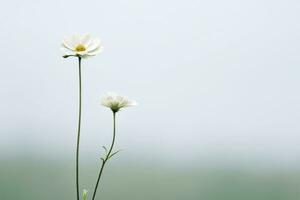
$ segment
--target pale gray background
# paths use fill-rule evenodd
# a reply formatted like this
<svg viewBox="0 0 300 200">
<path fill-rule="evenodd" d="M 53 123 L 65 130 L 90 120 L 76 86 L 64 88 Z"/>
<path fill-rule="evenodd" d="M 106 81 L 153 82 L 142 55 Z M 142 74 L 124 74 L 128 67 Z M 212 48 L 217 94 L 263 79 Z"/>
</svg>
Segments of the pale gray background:
<svg viewBox="0 0 300 200">
<path fill-rule="evenodd" d="M 299 124 L 300 106 L 299 83 L 300 43 L 299 34 L 300 2 L 296 0 L 253 0 L 249 1 L 231 0 L 226 1 L 220 0 L 205 1 L 193 0 L 156 0 L 148 1 L 134 0 L 124 1 L 120 0 L 108 1 L 91 0 L 81 1 L 62 0 L 43 1 L 31 0 L 23 1 L 12 0 L 2 2 L 0 10 L 1 65 L 0 82 L 1 89 L 0 120 L 0 157 L 31 157 L 55 159 L 62 158 L 72 158 L 75 147 L 77 116 L 77 59 L 63 59 L 60 49 L 60 44 L 64 36 L 76 33 L 90 33 L 103 41 L 104 50 L 102 54 L 83 62 L 83 110 L 82 151 L 85 158 L 95 159 L 102 151 L 100 147 L 110 141 L 111 133 L 111 112 L 100 105 L 100 98 L 106 91 L 115 91 L 128 96 L 139 102 L 140 106 L 122 111 L 118 117 L 118 146 L 125 150 L 120 158 L 142 159 L 151 162 L 154 158 L 164 161 L 188 161 L 192 163 L 203 162 L 220 162 L 242 164 L 257 163 L 268 166 L 293 166 L 299 163 L 300 147 Z"/>
</svg>

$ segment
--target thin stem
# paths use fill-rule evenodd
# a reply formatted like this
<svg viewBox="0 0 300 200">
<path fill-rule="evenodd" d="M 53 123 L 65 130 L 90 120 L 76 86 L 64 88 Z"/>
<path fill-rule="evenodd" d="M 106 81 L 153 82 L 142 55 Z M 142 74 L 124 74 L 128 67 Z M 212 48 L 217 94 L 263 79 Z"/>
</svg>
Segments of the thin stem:
<svg viewBox="0 0 300 200">
<path fill-rule="evenodd" d="M 109 150 L 105 158 L 103 160 L 102 158 L 102 163 L 99 173 L 95 187 L 93 195 L 92 200 L 95 200 L 96 195 L 98 186 L 102 175 L 102 173 L 104 169 L 105 165 L 109 159 L 110 157 L 114 146 L 116 133 L 116 112 L 113 112 L 113 136 L 111 145 Z"/>
<path fill-rule="evenodd" d="M 104 160 L 103 159 L 99 174 L 97 180 L 94 191 L 93 195 L 92 200 L 94 200 L 96 195 L 97 189 L 101 178 L 102 174 L 106 161 Z"/>
<path fill-rule="evenodd" d="M 116 119 L 115 115 L 116 117 L 116 112 L 113 112 L 113 137 L 111 145 L 107 155 L 109 157 L 113 149 L 115 141 L 116 127 L 116 121 L 115 117 Z"/>
<path fill-rule="evenodd" d="M 81 98 L 82 94 L 81 83 L 81 57 L 78 57 L 79 67 L 79 105 L 78 122 L 78 126 L 77 141 L 76 158 L 76 186 L 77 196 L 77 200 L 80 200 L 79 187 L 79 149 L 80 139 L 81 121 L 81 106 L 82 102 Z"/>
</svg>

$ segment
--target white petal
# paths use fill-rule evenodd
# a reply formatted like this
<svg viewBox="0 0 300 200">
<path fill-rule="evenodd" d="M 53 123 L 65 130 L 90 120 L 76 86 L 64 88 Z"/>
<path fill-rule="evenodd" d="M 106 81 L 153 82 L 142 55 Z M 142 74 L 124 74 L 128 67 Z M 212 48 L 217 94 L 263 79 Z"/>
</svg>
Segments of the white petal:
<svg viewBox="0 0 300 200">
<path fill-rule="evenodd" d="M 75 46 L 74 48 L 73 42 L 69 39 L 71 38 L 65 38 L 63 41 L 62 45 L 66 48 L 71 49 L 69 50 L 74 50 Z"/>
<path fill-rule="evenodd" d="M 79 34 L 75 34 L 71 36 L 70 39 L 70 40 L 74 46 L 78 46 L 76 45 L 80 44 L 81 40 L 81 38 Z"/>
<path fill-rule="evenodd" d="M 90 51 L 94 50 L 95 49 L 100 47 L 101 41 L 99 39 L 95 39 L 89 44 L 91 45 L 87 46 L 87 50 Z"/>
<path fill-rule="evenodd" d="M 81 39 L 81 42 L 80 43 L 86 47 L 90 45 L 91 41 L 90 35 L 88 34 L 84 35 L 83 35 Z"/>
<path fill-rule="evenodd" d="M 65 55 L 76 55 L 76 53 L 75 52 L 68 49 L 69 48 L 61 47 L 61 49 Z"/>
<path fill-rule="evenodd" d="M 89 51 L 88 54 L 89 55 L 93 56 L 98 54 L 102 52 L 103 50 L 103 48 L 97 48 L 99 49 L 95 49 L 94 51 Z"/>
</svg>

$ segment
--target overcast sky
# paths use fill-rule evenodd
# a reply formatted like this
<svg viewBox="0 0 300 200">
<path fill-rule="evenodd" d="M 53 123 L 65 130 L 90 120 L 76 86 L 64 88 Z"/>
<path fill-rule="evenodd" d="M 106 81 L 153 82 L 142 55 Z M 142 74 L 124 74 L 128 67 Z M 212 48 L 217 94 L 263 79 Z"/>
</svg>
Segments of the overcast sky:
<svg viewBox="0 0 300 200">
<path fill-rule="evenodd" d="M 44 1 L 32 0 L 23 1 L 12 0 L 1 3 L 0 11 L 1 62 L 0 85 L 1 89 L 0 120 L 0 142 L 1 156 L 10 155 L 18 156 L 26 152 L 52 156 L 59 154 L 73 153 L 75 149 L 77 115 L 78 73 L 77 60 L 73 58 L 63 59 L 60 44 L 64 36 L 76 33 L 89 33 L 93 36 L 101 38 L 105 50 L 101 55 L 83 61 L 83 107 L 82 152 L 93 157 L 101 152 L 100 147 L 110 141 L 111 133 L 111 112 L 100 105 L 100 98 L 106 91 L 114 91 L 126 95 L 139 102 L 139 107 L 125 109 L 118 115 L 118 146 L 126 150 L 127 155 L 143 154 L 150 158 L 158 155 L 162 158 L 186 158 L 196 161 L 212 157 L 250 159 L 260 159 L 270 161 L 286 161 L 292 163 L 299 162 L 300 146 L 300 117 L 299 70 L 300 58 L 300 22 L 300 2 L 296 0 L 253 0 L 249 1 L 231 0 L 214 0 L 210 1 L 188 0 L 151 0 L 116 0 L 112 1 L 90 0 L 83 1 L 59 0 Z"/>
</svg>

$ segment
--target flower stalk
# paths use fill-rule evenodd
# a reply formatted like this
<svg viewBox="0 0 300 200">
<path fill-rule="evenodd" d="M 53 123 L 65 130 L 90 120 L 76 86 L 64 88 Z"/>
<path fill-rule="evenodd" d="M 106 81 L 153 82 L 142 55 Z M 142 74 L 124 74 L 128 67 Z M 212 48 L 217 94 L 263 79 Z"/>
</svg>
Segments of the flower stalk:
<svg viewBox="0 0 300 200">
<path fill-rule="evenodd" d="M 79 157 L 80 141 L 81 123 L 81 115 L 82 97 L 82 92 L 81 75 L 81 57 L 78 57 L 79 70 L 79 103 L 78 120 L 77 140 L 76 155 L 76 188 L 77 200 L 79 200 L 80 196 L 79 191 Z"/>
<path fill-rule="evenodd" d="M 78 98 L 79 98 L 78 113 L 78 120 L 77 133 L 77 137 L 76 154 L 76 192 L 77 200 L 79 200 L 79 165 L 79 153 L 80 139 L 81 121 L 81 95 L 82 97 L 81 90 L 81 57 L 78 57 L 78 73 L 79 83 L 78 87 L 79 91 Z"/>
<path fill-rule="evenodd" d="M 115 142 L 116 130 L 116 113 L 118 112 L 113 111 L 113 136 L 111 145 L 108 151 L 107 151 L 106 147 L 102 147 L 105 149 L 106 153 L 105 157 L 100 159 L 102 160 L 102 164 L 99 173 L 94 190 L 94 191 L 93 195 L 92 200 L 95 200 L 96 195 L 100 180 L 104 169 L 105 165 L 110 158 L 119 152 L 119 151 L 112 153 Z"/>
</svg>

